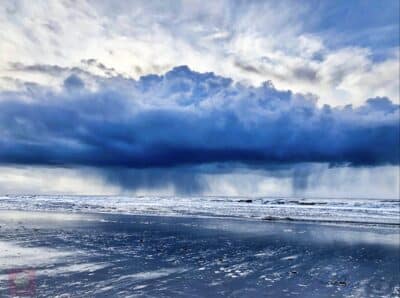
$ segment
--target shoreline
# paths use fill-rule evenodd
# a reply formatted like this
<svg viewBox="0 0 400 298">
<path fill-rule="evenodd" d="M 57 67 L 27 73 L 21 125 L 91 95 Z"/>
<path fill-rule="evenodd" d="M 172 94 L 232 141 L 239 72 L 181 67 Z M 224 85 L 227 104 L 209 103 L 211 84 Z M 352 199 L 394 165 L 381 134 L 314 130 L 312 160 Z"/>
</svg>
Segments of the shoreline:
<svg viewBox="0 0 400 298">
<path fill-rule="evenodd" d="M 207 215 L 191 214 L 160 214 L 138 213 L 115 212 L 103 211 L 75 211 L 51 210 L 33 210 L 11 209 L 0 209 L 0 213 L 15 212 L 37 213 L 38 214 L 42 213 L 53 214 L 75 214 L 94 215 L 98 214 L 107 215 L 135 216 L 152 217 L 186 218 L 201 219 L 226 219 L 250 221 L 270 223 L 291 223 L 318 224 L 323 225 L 363 227 L 368 228 L 373 227 L 399 229 L 400 227 L 400 219 L 398 223 L 391 222 L 365 221 L 333 220 L 314 218 L 299 218 L 277 217 L 268 216 L 264 218 L 225 215 L 215 215 L 211 214 Z"/>
<path fill-rule="evenodd" d="M 46 196 L 32 196 L 28 197 L 18 196 L 0 196 L 0 210 L 19 210 L 92 213 L 146 215 L 224 218 L 243 218 L 270 221 L 287 221 L 341 224 L 381 225 L 399 227 L 400 223 L 400 201 L 384 200 L 310 199 L 299 199 L 295 201 L 291 198 L 265 198 L 240 200 L 229 197 L 128 197 L 112 197 L 62 196 L 58 197 Z"/>
</svg>

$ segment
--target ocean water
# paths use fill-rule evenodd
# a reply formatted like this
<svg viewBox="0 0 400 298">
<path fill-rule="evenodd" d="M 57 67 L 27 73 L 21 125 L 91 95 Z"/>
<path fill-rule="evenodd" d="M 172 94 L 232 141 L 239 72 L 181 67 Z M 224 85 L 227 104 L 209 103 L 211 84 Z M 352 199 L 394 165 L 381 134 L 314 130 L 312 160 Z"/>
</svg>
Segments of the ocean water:
<svg viewBox="0 0 400 298">
<path fill-rule="evenodd" d="M 279 198 L 259 197 L 255 198 L 241 197 L 198 197 L 194 196 L 180 197 L 162 197 L 148 196 L 132 197 L 110 196 L 0 196 L 0 209 L 7 210 L 51 211 L 68 212 L 105 213 L 144 215 L 182 216 L 199 217 L 224 217 L 249 218 L 271 220 L 288 220 L 342 223 L 381 224 L 400 225 L 400 200 L 370 199 L 305 198 L 297 197 Z"/>
</svg>

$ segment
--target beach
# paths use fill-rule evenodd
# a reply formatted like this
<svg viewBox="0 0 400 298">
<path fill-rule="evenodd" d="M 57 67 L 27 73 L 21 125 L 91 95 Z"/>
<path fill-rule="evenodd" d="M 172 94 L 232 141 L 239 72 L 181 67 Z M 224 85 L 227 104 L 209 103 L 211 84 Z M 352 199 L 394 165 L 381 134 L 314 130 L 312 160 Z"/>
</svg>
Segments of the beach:
<svg viewBox="0 0 400 298">
<path fill-rule="evenodd" d="M 176 216 L 121 214 L 90 212 L 30 211 L 3 209 L 0 214 L 0 297 L 9 297 L 17 291 L 24 291 L 27 296 L 40 297 L 200 297 L 398 297 L 400 293 L 399 273 L 400 249 L 399 229 L 397 225 L 333 224 L 312 222 L 282 221 L 210 216 Z"/>
</svg>

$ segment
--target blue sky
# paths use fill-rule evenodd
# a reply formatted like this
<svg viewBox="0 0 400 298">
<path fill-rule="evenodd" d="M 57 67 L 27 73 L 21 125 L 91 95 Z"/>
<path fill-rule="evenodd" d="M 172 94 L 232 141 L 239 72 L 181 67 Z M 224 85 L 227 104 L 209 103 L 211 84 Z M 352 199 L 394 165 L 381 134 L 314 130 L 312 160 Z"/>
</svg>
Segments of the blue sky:
<svg viewBox="0 0 400 298">
<path fill-rule="evenodd" d="M 316 12 L 319 16 L 315 26 L 311 25 L 311 30 L 318 34 L 324 34 L 329 33 L 335 35 L 329 40 L 325 40 L 333 47 L 350 46 L 369 47 L 374 53 L 398 47 L 399 43 L 399 21 L 400 1 L 365 1 L 359 0 L 349 1 L 341 0 L 339 1 L 315 1 L 311 4 L 316 7 Z"/>
<path fill-rule="evenodd" d="M 397 197 L 399 189 L 399 1 L 209 1 L 40 1 L 34 4 L 28 1 L 6 1 L 0 10 L 1 37 L 0 50 L 0 166 L 3 174 L 0 180 L 0 191 L 4 193 L 176 194 L 283 195 Z"/>
</svg>

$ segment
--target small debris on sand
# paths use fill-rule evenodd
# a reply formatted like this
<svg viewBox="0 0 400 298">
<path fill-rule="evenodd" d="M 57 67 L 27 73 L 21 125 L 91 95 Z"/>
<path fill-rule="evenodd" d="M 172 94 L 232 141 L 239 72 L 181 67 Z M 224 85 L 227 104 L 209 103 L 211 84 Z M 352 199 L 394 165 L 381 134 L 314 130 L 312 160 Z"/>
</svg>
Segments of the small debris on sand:
<svg viewBox="0 0 400 298">
<path fill-rule="evenodd" d="M 335 281 L 330 283 L 336 286 L 343 286 L 343 287 L 347 286 L 347 282 L 345 281 Z"/>
</svg>

